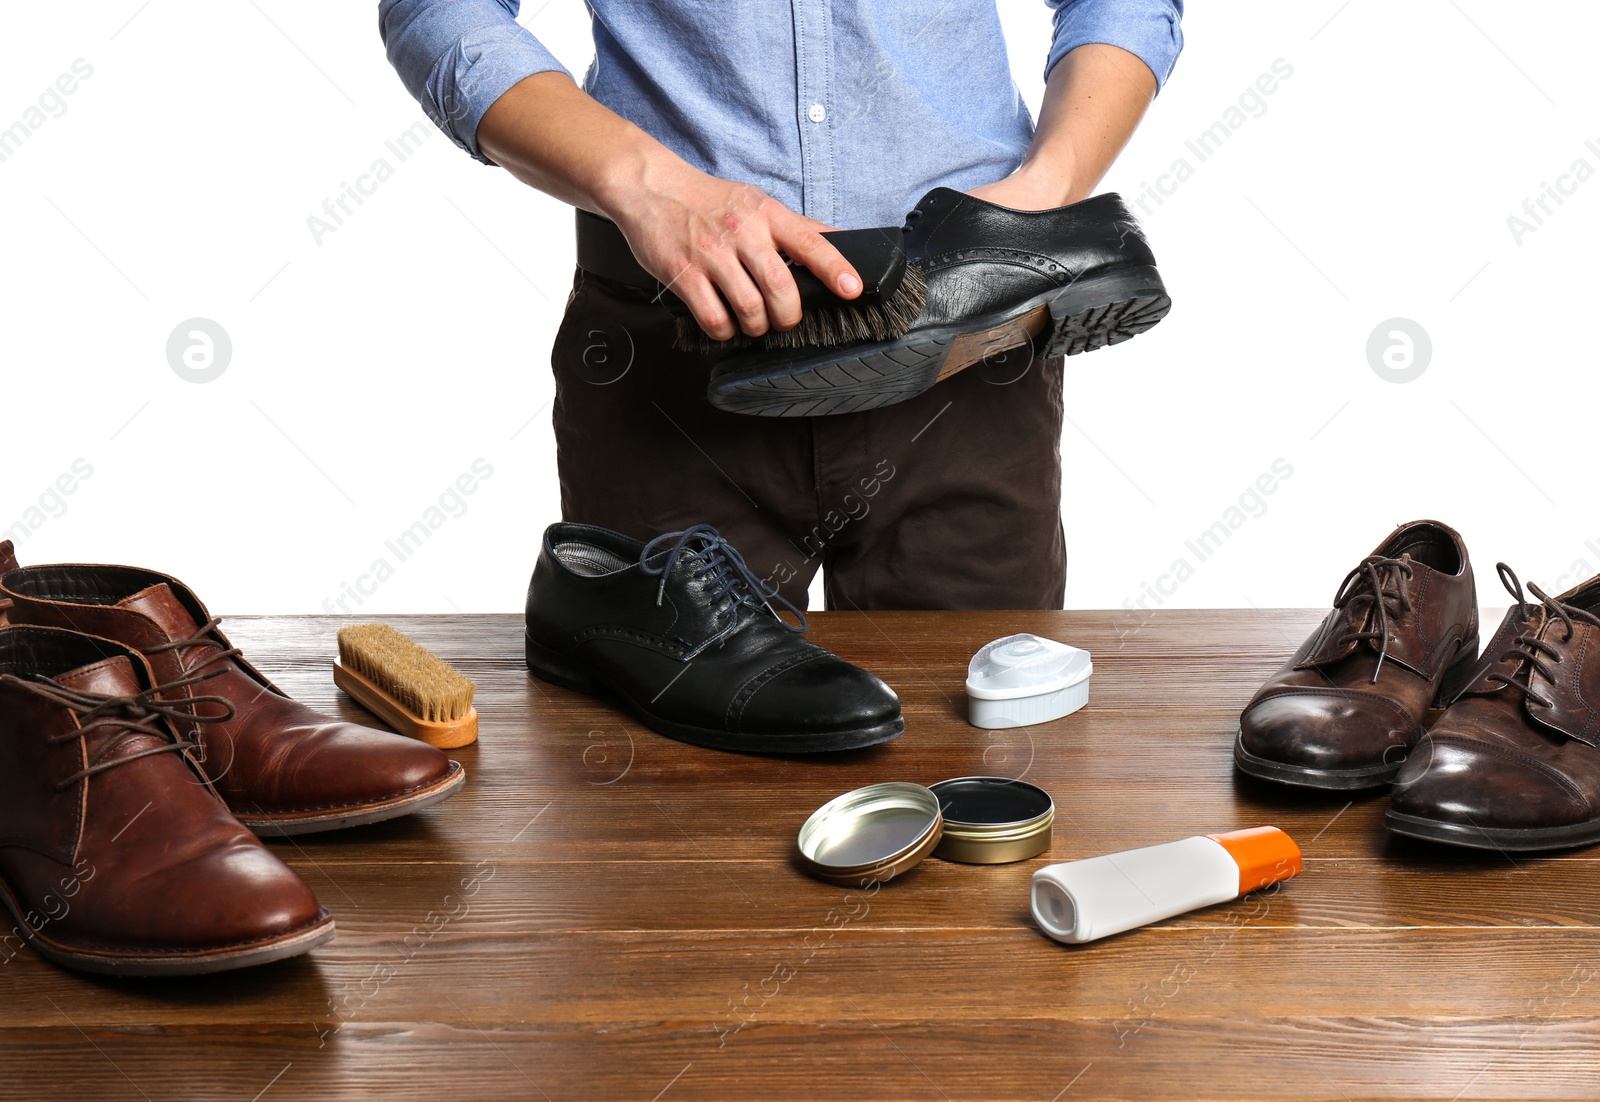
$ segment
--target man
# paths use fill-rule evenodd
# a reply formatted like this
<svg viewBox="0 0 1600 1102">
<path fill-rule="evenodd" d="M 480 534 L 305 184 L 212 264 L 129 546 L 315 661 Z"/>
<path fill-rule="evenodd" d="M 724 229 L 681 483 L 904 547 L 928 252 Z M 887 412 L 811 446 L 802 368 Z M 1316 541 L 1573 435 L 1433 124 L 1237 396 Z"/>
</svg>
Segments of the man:
<svg viewBox="0 0 1600 1102">
<path fill-rule="evenodd" d="M 1046 210 L 1087 198 L 1132 133 L 1181 51 L 1181 0 L 1047 0 L 1055 13 L 1044 101 L 1036 128 L 1012 79 L 994 0 L 793 0 L 789 3 L 726 0 L 590 1 L 597 55 L 581 87 L 515 18 L 518 0 L 381 0 L 379 22 L 390 60 L 433 120 L 464 150 L 548 194 L 615 221 L 641 264 L 685 301 L 706 333 L 720 340 L 792 327 L 801 319 L 797 291 L 780 252 L 809 268 L 845 299 L 860 294 L 861 279 L 818 231 L 899 224 L 925 191 L 941 184 L 1017 210 Z M 1061 362 L 1016 351 L 954 376 L 908 402 L 856 414 L 771 420 L 720 412 L 705 401 L 705 382 L 715 355 L 673 351 L 671 318 L 647 294 L 579 271 L 552 354 L 556 383 L 554 416 L 564 517 L 644 537 L 705 522 L 717 525 L 759 574 L 799 605 L 820 565 L 829 608 L 1061 608 L 1067 563 L 1060 517 Z"/>
</svg>

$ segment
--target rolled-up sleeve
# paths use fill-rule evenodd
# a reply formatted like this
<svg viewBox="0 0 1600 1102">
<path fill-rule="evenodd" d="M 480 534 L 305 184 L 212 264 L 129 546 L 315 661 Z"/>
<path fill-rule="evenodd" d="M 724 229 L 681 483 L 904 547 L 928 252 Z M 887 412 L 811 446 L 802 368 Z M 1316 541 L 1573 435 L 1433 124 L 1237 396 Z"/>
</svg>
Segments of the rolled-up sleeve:
<svg viewBox="0 0 1600 1102">
<path fill-rule="evenodd" d="M 1071 50 L 1086 44 L 1111 44 L 1133 53 L 1146 63 L 1155 77 L 1159 90 L 1171 73 L 1183 44 L 1181 25 L 1183 0 L 1045 0 L 1053 11 L 1053 37 L 1045 68 L 1046 80 L 1056 64 Z"/>
<path fill-rule="evenodd" d="M 484 164 L 493 164 L 479 150 L 476 135 L 482 116 L 499 97 L 524 78 L 543 71 L 569 72 L 533 35 L 514 21 L 521 0 L 381 0 L 379 7 L 380 33 L 389 59 L 409 92 L 417 99 L 430 119 L 457 145 Z"/>
</svg>

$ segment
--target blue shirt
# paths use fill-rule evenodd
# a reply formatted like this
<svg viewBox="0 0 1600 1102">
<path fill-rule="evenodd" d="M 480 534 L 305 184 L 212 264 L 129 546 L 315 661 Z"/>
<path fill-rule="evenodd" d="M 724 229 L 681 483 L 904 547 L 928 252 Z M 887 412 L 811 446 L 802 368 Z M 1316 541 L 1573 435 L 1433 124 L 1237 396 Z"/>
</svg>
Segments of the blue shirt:
<svg viewBox="0 0 1600 1102">
<path fill-rule="evenodd" d="M 964 190 L 1002 178 L 1017 167 L 1031 142 L 1034 123 L 1011 75 L 996 0 L 588 0 L 597 54 L 581 85 L 593 98 L 634 123 L 693 165 L 719 177 L 755 184 L 791 208 L 839 228 L 899 224 L 918 198 L 935 185 Z M 380 29 L 390 61 L 431 119 L 460 147 L 487 164 L 475 141 L 478 124 L 489 105 L 516 83 L 535 72 L 566 70 L 538 40 L 514 21 L 520 0 L 380 0 Z M 1040 45 L 1047 73 L 1070 50 L 1086 43 L 1108 43 L 1132 51 L 1164 83 L 1180 51 L 1182 0 L 1044 0 L 1054 10 L 1051 41 Z"/>
</svg>

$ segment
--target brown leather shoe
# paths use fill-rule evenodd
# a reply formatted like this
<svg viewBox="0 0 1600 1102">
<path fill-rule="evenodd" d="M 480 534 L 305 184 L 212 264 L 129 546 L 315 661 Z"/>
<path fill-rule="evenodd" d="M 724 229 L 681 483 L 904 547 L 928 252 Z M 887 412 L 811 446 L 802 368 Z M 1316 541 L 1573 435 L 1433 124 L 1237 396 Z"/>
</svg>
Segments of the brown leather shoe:
<svg viewBox="0 0 1600 1102">
<path fill-rule="evenodd" d="M 18 564 L 14 551 L 14 546 L 11 540 L 0 541 L 0 577 L 11 570 L 18 568 Z M 9 622 L 9 612 L 12 601 L 0 592 L 0 627 L 6 626 Z"/>
<path fill-rule="evenodd" d="M 179 737 L 170 722 L 207 698 L 176 705 L 153 701 L 153 672 L 138 653 L 115 642 L 52 628 L 0 628 L 0 896 L 16 922 L 0 939 L 0 960 L 9 960 L 24 941 L 58 964 L 94 972 L 128 975 L 190 974 L 235 968 L 298 955 L 332 936 L 335 924 L 302 880 L 235 820 L 189 756 L 193 743 Z"/>
<path fill-rule="evenodd" d="M 1384 825 L 1397 833 L 1474 848 L 1517 851 L 1554 849 L 1600 841 L 1600 663 L 1588 651 L 1600 649 L 1600 576 L 1552 599 L 1531 583 L 1529 588 L 1539 603 L 1529 602 L 1511 569 L 1499 563 L 1501 579 L 1516 600 L 1480 660 L 1469 683 L 1420 742 L 1400 771 Z"/>
<path fill-rule="evenodd" d="M 1463 684 L 1477 655 L 1478 629 L 1474 580 L 1467 552 L 1458 532 L 1435 521 L 1417 521 L 1400 527 L 1346 577 L 1335 596 L 1333 610 L 1290 660 L 1256 694 L 1242 714 L 1234 752 L 1236 768 L 1247 774 L 1292 785 L 1341 790 L 1381 786 L 1392 780 L 1423 732 L 1422 721 L 1429 707 L 1441 705 Z"/>
<path fill-rule="evenodd" d="M 420 741 L 326 717 L 288 698 L 234 649 L 196 596 L 178 580 L 152 571 L 122 566 L 70 564 L 19 568 L 0 578 L 0 594 L 13 599 L 12 623 L 63 627 L 113 639 L 141 652 L 152 665 L 167 701 L 193 700 L 201 695 L 219 697 L 233 707 L 233 717 L 206 724 L 183 718 L 176 720 L 179 733 L 201 745 L 201 766 L 238 819 L 259 835 L 281 836 L 360 825 L 405 815 L 449 797 L 464 783 L 464 770 L 440 751 Z"/>
</svg>

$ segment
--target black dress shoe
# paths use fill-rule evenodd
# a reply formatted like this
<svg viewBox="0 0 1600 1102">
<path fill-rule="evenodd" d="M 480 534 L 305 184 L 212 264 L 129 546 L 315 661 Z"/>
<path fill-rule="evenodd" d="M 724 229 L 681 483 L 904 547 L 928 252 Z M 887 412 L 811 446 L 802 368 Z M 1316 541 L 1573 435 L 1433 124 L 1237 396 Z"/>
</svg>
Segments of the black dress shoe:
<svg viewBox="0 0 1600 1102">
<path fill-rule="evenodd" d="M 562 523 L 547 529 L 527 594 L 526 655 L 530 671 L 541 679 L 579 692 L 612 694 L 628 712 L 659 733 L 697 745 L 755 753 L 799 753 L 860 748 L 891 740 L 904 731 L 898 696 L 879 678 L 802 639 L 805 616 L 754 577 L 738 552 L 707 524 L 660 536 L 646 544 L 600 527 Z M 800 619 L 798 629 L 781 619 L 770 603 L 779 602 Z"/>
<path fill-rule="evenodd" d="M 918 267 L 927 285 L 927 301 L 912 328 L 900 338 L 821 349 L 761 349 L 733 354 L 714 365 L 707 394 L 714 406 L 734 412 L 764 416 L 808 416 L 852 412 L 905 401 L 986 357 L 1030 344 L 1039 356 L 1072 355 L 1121 342 L 1156 325 L 1171 307 L 1147 241 L 1119 196 L 1110 193 L 1044 212 L 1017 211 L 944 187 L 931 190 L 909 215 L 904 230 L 907 259 Z"/>
</svg>

